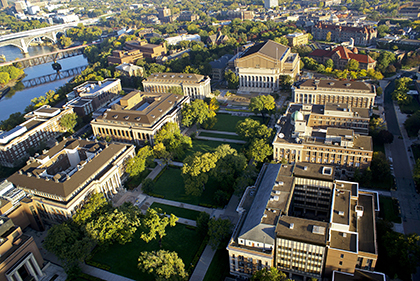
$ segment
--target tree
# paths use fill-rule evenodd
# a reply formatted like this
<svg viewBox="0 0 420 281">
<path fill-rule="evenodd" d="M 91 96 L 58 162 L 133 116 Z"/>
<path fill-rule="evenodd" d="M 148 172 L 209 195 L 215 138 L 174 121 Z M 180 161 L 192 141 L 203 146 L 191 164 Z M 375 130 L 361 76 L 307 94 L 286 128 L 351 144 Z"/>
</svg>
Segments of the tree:
<svg viewBox="0 0 420 281">
<path fill-rule="evenodd" d="M 259 162 L 264 162 L 267 157 L 272 154 L 272 147 L 268 144 L 262 139 L 254 139 L 249 147 L 248 151 L 248 155 L 250 159 L 254 159 L 254 161 Z"/>
<path fill-rule="evenodd" d="M 133 217 L 126 213 L 118 209 L 114 209 L 113 211 L 101 216 L 97 219 L 90 222 L 86 225 L 86 230 L 89 235 L 96 241 L 101 244 L 112 244 L 116 242 L 120 244 L 124 244 L 131 241 L 136 231 L 138 226 L 140 226 L 140 213 Z"/>
<path fill-rule="evenodd" d="M 74 131 L 74 127 L 76 126 L 77 122 L 77 115 L 76 113 L 72 113 L 70 114 L 66 114 L 63 116 L 61 118 L 59 122 L 61 127 L 62 127 L 67 131 L 71 133 L 75 132 Z"/>
<path fill-rule="evenodd" d="M 69 275 L 77 273 L 80 270 L 78 265 L 89 255 L 94 245 L 93 241 L 75 224 L 71 220 L 61 224 L 55 225 L 48 230 L 48 233 L 43 244 L 45 249 L 57 256 L 64 264 L 64 268 Z"/>
<path fill-rule="evenodd" d="M 148 228 L 149 232 L 147 233 L 143 232 L 140 238 L 147 242 L 147 243 L 159 236 L 160 242 L 166 234 L 165 230 L 168 224 L 172 227 L 175 226 L 178 219 L 175 215 L 172 214 L 168 217 L 165 212 L 164 214 L 161 209 L 157 208 L 149 208 L 142 222 L 144 226 Z"/>
<path fill-rule="evenodd" d="M 346 68 L 347 69 L 351 71 L 357 71 L 359 68 L 359 62 L 357 60 L 353 59 L 352 59 L 347 63 Z"/>
<path fill-rule="evenodd" d="M 378 137 L 384 142 L 382 143 L 388 144 L 393 142 L 394 136 L 392 133 L 387 130 L 381 130 L 379 133 Z"/>
<path fill-rule="evenodd" d="M 328 59 L 325 64 L 325 67 L 328 68 L 332 68 L 333 70 L 334 66 L 334 63 L 332 59 Z"/>
<path fill-rule="evenodd" d="M 230 89 L 234 89 L 238 88 L 239 82 L 239 78 L 235 73 L 230 70 L 229 70 L 225 73 L 224 77 L 225 79 L 228 83 L 228 88 Z"/>
<path fill-rule="evenodd" d="M 281 44 L 286 46 L 288 45 L 288 41 L 286 37 L 284 36 L 280 37 L 278 37 L 274 38 L 274 41 Z"/>
<path fill-rule="evenodd" d="M 328 32 L 326 35 L 326 39 L 324 39 L 328 42 L 331 42 L 332 38 L 331 34 L 332 36 L 331 32 Z"/>
<path fill-rule="evenodd" d="M 144 272 L 155 275 L 156 280 L 184 280 L 188 275 L 184 268 L 184 264 L 181 258 L 179 258 L 177 252 L 171 252 L 164 250 L 148 252 L 142 252 L 138 260 L 138 267 Z"/>
<path fill-rule="evenodd" d="M 212 118 L 216 115 L 214 111 L 210 109 L 207 103 L 200 99 L 195 100 L 189 104 L 184 104 L 184 105 L 181 111 L 182 117 L 182 124 L 185 126 L 189 127 L 196 123 L 201 124 L 203 124 L 208 118 Z"/>
<path fill-rule="evenodd" d="M 0 72 L 0 84 L 4 84 L 3 85 L 8 83 L 10 81 L 10 77 L 9 73 L 5 72 Z"/>
<path fill-rule="evenodd" d="M 64 36 L 62 36 L 59 40 L 59 42 L 62 47 L 66 48 L 72 45 L 73 43 L 72 39 L 68 37 Z"/>
<path fill-rule="evenodd" d="M 93 195 L 92 195 L 89 200 L 85 203 L 81 209 L 79 209 L 73 217 L 73 220 L 76 224 L 81 225 L 85 225 L 89 222 L 98 218 L 101 214 L 105 213 L 109 210 L 110 206 L 109 204 L 102 193 L 98 193 Z"/>
<path fill-rule="evenodd" d="M 255 272 L 251 279 L 253 281 L 290 281 L 290 279 L 288 279 L 286 274 L 278 270 L 277 268 L 273 267 L 269 268 L 265 267 L 264 268 Z"/>
<path fill-rule="evenodd" d="M 264 120 L 266 114 L 268 114 L 272 112 L 275 108 L 275 102 L 274 98 L 270 95 L 259 95 L 259 96 L 251 98 L 250 104 L 249 105 L 249 109 L 255 112 L 256 113 L 261 113 L 261 114 Z"/>
<path fill-rule="evenodd" d="M 405 127 L 409 136 L 412 137 L 417 136 L 420 129 L 420 111 L 416 111 L 416 112 L 409 117 L 408 117 L 404 123 L 404 127 Z"/>
<path fill-rule="evenodd" d="M 193 155 L 185 158 L 183 167 L 181 169 L 185 184 L 186 193 L 195 196 L 199 196 L 201 195 L 205 185 L 208 181 L 208 177 L 207 173 L 212 169 L 216 167 L 216 163 L 218 159 L 216 154 L 212 153 L 205 153 L 197 152 Z"/>
<path fill-rule="evenodd" d="M 291 86 L 293 83 L 293 78 L 291 76 L 287 75 L 281 75 L 280 78 L 280 85 L 281 85 L 286 88 L 292 87 Z"/>
<path fill-rule="evenodd" d="M 259 121 L 249 118 L 244 119 L 246 120 L 240 121 L 238 122 L 236 128 L 236 133 L 243 138 L 250 142 L 254 139 L 261 139 L 268 140 L 272 133 L 272 129 L 268 128 L 266 125 L 262 124 L 261 125 Z"/>
<path fill-rule="evenodd" d="M 144 171 L 146 167 L 146 163 L 150 160 L 153 155 L 153 151 L 150 146 L 145 146 L 138 151 L 137 155 L 132 158 L 128 159 L 126 162 L 126 171 L 131 177 L 135 177 L 139 175 Z"/>
<path fill-rule="evenodd" d="M 174 87 L 170 87 L 168 90 L 169 93 L 180 95 L 184 95 L 183 91 L 181 87 L 173 86 Z"/>
<path fill-rule="evenodd" d="M 8 131 L 14 128 L 18 125 L 22 123 L 27 119 L 24 118 L 24 114 L 20 112 L 15 112 L 17 113 L 10 114 L 9 118 L 5 120 L 0 121 L 0 129 L 4 131 Z"/>
<path fill-rule="evenodd" d="M 208 233 L 208 224 L 210 219 L 210 215 L 208 213 L 204 212 L 200 212 L 199 216 L 197 218 L 196 223 L 197 227 L 196 229 L 202 238 L 203 237 Z"/>
<path fill-rule="evenodd" d="M 182 157 L 185 153 L 186 150 L 192 147 L 192 142 L 190 137 L 182 135 L 177 123 L 169 122 L 165 124 L 155 136 L 154 141 L 155 139 L 155 145 L 162 143 L 165 147 L 166 151 L 170 153 L 170 158 L 178 157 Z"/>
<path fill-rule="evenodd" d="M 212 219 L 210 220 L 208 225 L 209 227 L 208 231 L 209 239 L 209 244 L 213 249 L 217 248 L 220 242 L 227 238 L 230 234 L 231 228 L 232 226 L 230 220 L 226 219 L 222 219 L 221 218 L 217 219 Z"/>
</svg>

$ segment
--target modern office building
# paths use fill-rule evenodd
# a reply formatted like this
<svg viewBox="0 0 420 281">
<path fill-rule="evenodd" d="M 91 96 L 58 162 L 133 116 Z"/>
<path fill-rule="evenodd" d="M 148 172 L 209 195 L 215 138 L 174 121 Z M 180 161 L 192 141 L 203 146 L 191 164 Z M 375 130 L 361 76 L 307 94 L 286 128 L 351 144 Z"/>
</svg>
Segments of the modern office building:
<svg viewBox="0 0 420 281">
<path fill-rule="evenodd" d="M 270 40 L 263 43 L 257 43 L 243 52 L 234 62 L 236 73 L 239 77 L 239 91 L 248 92 L 253 92 L 270 93 L 279 89 L 281 76 L 286 75 L 290 76 L 294 79 L 299 73 L 300 55 L 296 53 L 291 53 L 291 49 L 288 47 Z"/>
<path fill-rule="evenodd" d="M 210 77 L 197 74 L 187 73 L 153 73 L 141 83 L 143 83 L 144 91 L 150 93 L 168 93 L 170 88 L 175 87 L 181 87 L 184 94 L 192 99 L 203 99 L 211 95 Z"/>
<path fill-rule="evenodd" d="M 91 194 L 102 193 L 108 198 L 112 197 L 122 186 L 122 178 L 125 174 L 124 162 L 128 159 L 135 156 L 135 147 L 129 144 L 113 143 L 109 144 L 100 142 L 77 139 L 65 139 L 43 154 L 29 160 L 27 165 L 8 178 L 9 182 L 13 183 L 15 187 L 24 191 L 31 196 L 42 219 L 54 222 L 60 222 L 69 218 L 81 207 Z"/>
<path fill-rule="evenodd" d="M 22 229 L 18 226 L 9 218 L 4 216 L 0 216 L 0 281 L 11 281 L 32 280 L 39 281 L 44 275 L 41 269 L 44 261 L 38 248 L 33 238 L 22 233 Z"/>
<path fill-rule="evenodd" d="M 375 215 L 378 197 L 376 193 L 360 192 L 358 183 L 338 180 L 335 179 L 335 170 L 333 166 L 318 164 L 298 163 L 294 164 L 265 164 L 259 175 L 255 186 L 248 187 L 243 196 L 237 209 L 241 216 L 228 245 L 230 274 L 247 279 L 256 271 L 266 267 L 275 267 L 289 275 L 289 278 L 301 280 L 331 278 L 333 271 L 337 271 L 354 274 L 357 269 L 374 270 L 377 258 L 377 250 L 375 226 Z"/>
<path fill-rule="evenodd" d="M 291 47 L 297 46 L 304 45 L 308 44 L 309 40 L 309 36 L 306 32 L 305 34 L 303 33 L 297 32 L 295 33 L 294 33 L 286 35 L 286 37 L 289 43 L 287 44 Z"/>
<path fill-rule="evenodd" d="M 305 162 L 335 165 L 340 169 L 343 174 L 351 172 L 356 168 L 364 169 L 370 166 L 373 153 L 372 137 L 366 135 L 368 130 L 368 114 L 366 109 L 361 109 L 360 114 L 357 112 L 348 111 L 344 105 L 335 105 L 327 104 L 323 112 L 313 113 L 318 110 L 316 106 L 306 104 L 304 105 L 298 105 L 292 104 L 288 109 L 285 115 L 281 117 L 277 124 L 278 131 L 273 141 L 273 160 L 277 161 L 298 162 Z"/>
<path fill-rule="evenodd" d="M 78 115 L 82 117 L 88 115 L 98 109 L 102 107 L 117 97 L 122 90 L 121 83 L 120 79 L 107 78 L 102 81 L 88 81 L 74 88 L 72 92 L 67 95 L 69 102 L 64 105 L 63 108 L 71 107 Z"/>
<path fill-rule="evenodd" d="M 350 105 L 351 107 L 366 108 L 370 109 L 374 107 L 374 103 L 376 95 L 376 86 L 363 82 L 358 81 L 334 80 L 323 80 L 309 79 L 293 87 L 292 88 L 292 97 L 294 103 L 309 104 L 316 104 L 337 103 Z"/>
<path fill-rule="evenodd" d="M 184 103 L 188 103 L 191 99 L 187 96 L 183 96 L 167 93 L 154 93 L 134 91 L 120 99 L 120 101 L 91 122 L 92 129 L 95 136 L 110 137 L 114 140 L 122 142 L 126 142 L 138 144 L 142 144 L 146 141 L 152 144 L 155 134 L 168 122 L 174 122 L 179 124 L 181 119 L 181 108 Z"/>
<path fill-rule="evenodd" d="M 44 105 L 36 110 L 25 115 L 26 121 L 9 131 L 3 132 L 0 133 L 0 165 L 7 167 L 14 167 L 27 159 L 30 154 L 40 148 L 42 143 L 44 146 L 49 140 L 53 139 L 66 130 L 60 126 L 60 120 L 64 115 L 74 113 L 72 108 L 63 109 L 49 107 L 51 106 Z"/>
</svg>

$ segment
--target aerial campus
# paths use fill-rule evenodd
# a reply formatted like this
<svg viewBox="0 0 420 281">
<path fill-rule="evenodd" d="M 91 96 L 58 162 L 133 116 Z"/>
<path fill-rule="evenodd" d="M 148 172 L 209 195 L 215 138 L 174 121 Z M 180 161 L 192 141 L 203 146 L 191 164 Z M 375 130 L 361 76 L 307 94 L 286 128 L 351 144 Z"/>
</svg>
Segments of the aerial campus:
<svg viewBox="0 0 420 281">
<path fill-rule="evenodd" d="M 298 281 L 317 280 L 420 280 L 420 91 L 420 2 L 393 0 L 290 0 L 165 1 L 0 0 L 0 167 L 0 281 L 123 280 L 294 280 Z"/>
</svg>

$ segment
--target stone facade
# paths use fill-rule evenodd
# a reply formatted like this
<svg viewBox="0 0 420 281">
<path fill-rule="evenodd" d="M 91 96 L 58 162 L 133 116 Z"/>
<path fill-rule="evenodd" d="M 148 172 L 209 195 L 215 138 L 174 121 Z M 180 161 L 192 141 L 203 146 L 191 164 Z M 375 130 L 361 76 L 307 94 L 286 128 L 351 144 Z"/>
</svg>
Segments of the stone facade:
<svg viewBox="0 0 420 281">
<path fill-rule="evenodd" d="M 377 36 L 377 30 L 371 27 L 357 27 L 345 26 L 329 24 L 324 24 L 320 22 L 312 27 L 311 33 L 313 36 L 314 40 L 321 40 L 325 41 L 327 36 L 328 32 L 331 32 L 331 41 L 339 43 L 349 41 L 352 37 L 356 46 L 368 46 L 374 44 Z"/>
</svg>

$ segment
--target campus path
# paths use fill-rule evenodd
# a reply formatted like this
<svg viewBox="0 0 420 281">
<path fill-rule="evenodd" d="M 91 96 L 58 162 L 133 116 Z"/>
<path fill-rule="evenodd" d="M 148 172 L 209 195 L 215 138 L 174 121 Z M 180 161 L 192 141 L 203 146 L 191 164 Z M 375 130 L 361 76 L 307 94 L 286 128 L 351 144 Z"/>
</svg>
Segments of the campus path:
<svg viewBox="0 0 420 281">
<path fill-rule="evenodd" d="M 101 269 L 91 266 L 85 264 L 81 264 L 81 268 L 82 272 L 95 277 L 108 281 L 135 281 L 132 279 L 130 279 Z"/>
<path fill-rule="evenodd" d="M 195 138 L 197 139 L 204 140 L 217 141 L 221 142 L 230 143 L 245 144 L 246 142 L 241 140 L 237 140 L 227 139 L 221 138 L 207 137 L 196 136 Z"/>
</svg>

